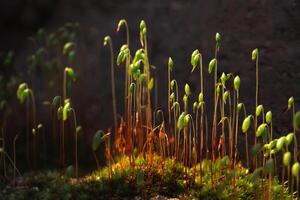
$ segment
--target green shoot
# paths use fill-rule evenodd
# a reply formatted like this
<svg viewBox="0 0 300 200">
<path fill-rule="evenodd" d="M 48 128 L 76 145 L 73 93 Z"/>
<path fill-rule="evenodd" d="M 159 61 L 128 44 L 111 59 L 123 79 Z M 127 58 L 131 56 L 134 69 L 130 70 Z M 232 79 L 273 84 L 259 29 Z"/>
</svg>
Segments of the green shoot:
<svg viewBox="0 0 300 200">
<path fill-rule="evenodd" d="M 116 134 L 118 126 L 117 119 L 117 113 L 116 102 L 115 85 L 114 67 L 114 57 L 112 41 L 109 35 L 104 38 L 104 46 L 109 45 L 111 56 L 111 78 L 112 96 L 113 111 L 114 119 L 114 133 Z"/>
</svg>

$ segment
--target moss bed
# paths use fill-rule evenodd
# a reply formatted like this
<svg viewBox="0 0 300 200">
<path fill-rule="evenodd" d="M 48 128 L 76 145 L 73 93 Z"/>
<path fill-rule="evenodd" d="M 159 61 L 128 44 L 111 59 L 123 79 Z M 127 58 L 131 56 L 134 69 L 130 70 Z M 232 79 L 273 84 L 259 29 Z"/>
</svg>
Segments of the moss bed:
<svg viewBox="0 0 300 200">
<path fill-rule="evenodd" d="M 31 174 L 27 174 L 17 180 L 17 187 L 12 187 L 10 184 L 2 185 L 0 195 L 2 200 L 27 199 L 129 199 L 166 199 L 170 198 L 187 199 L 262 199 L 262 190 L 268 190 L 268 183 L 261 178 L 259 170 L 251 173 L 239 164 L 236 169 L 230 169 L 227 157 L 216 161 L 217 172 L 222 171 L 222 175 L 216 173 L 211 180 L 210 168 L 211 162 L 208 160 L 204 160 L 202 166 L 203 171 L 202 184 L 200 180 L 199 165 L 194 168 L 186 168 L 172 159 L 165 159 L 164 161 L 158 156 L 146 159 L 140 156 L 135 159 L 134 164 L 130 164 L 129 157 L 123 157 L 116 159 L 112 167 L 113 174 L 109 179 L 109 167 L 104 167 L 78 179 L 72 178 L 72 173 L 68 172 L 47 171 Z M 280 199 L 280 195 L 282 187 L 275 176 L 272 185 L 272 199 Z M 284 189 L 284 199 L 292 199 L 285 187 Z M 235 180 L 235 188 L 233 183 Z"/>
</svg>

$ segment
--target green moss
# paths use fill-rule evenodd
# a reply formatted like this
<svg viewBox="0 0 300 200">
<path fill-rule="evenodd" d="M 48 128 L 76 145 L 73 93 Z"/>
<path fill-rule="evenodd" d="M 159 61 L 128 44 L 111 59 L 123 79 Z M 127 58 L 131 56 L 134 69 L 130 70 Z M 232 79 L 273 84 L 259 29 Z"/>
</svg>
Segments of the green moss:
<svg viewBox="0 0 300 200">
<path fill-rule="evenodd" d="M 169 158 L 160 163 L 160 156 L 153 156 L 153 163 L 140 156 L 135 161 L 136 166 L 131 166 L 127 157 L 117 159 L 118 161 L 113 166 L 113 177 L 109 180 L 107 167 L 105 167 L 77 180 L 66 177 L 57 172 L 47 172 L 35 174 L 28 174 L 28 179 L 23 187 L 10 188 L 8 187 L 0 192 L 4 200 L 33 199 L 109 199 L 113 198 L 117 199 L 128 198 L 130 199 L 139 196 L 145 200 L 158 194 L 168 197 L 179 197 L 185 199 L 209 199 L 213 200 L 232 199 L 240 199 L 247 200 L 254 199 L 261 194 L 261 183 L 262 179 L 258 176 L 254 178 L 248 171 L 240 166 L 235 171 L 235 173 L 231 170 L 224 168 L 224 162 L 222 165 L 222 160 L 216 160 L 217 170 L 222 169 L 226 175 L 221 177 L 217 172 L 213 188 L 211 183 L 210 168 L 205 166 L 211 163 L 208 159 L 203 162 L 203 184 L 199 183 L 199 165 L 195 168 L 197 173 L 194 176 L 194 168 L 190 169 L 183 168 L 181 164 L 176 165 L 175 160 Z M 280 199 L 281 186 L 275 176 L 272 186 L 272 199 Z M 143 171 L 143 185 L 137 186 L 137 179 L 139 171 Z M 284 199 L 292 199 L 285 188 L 284 193 Z M 236 175 L 236 185 L 235 189 L 232 187 L 233 175 Z"/>
</svg>

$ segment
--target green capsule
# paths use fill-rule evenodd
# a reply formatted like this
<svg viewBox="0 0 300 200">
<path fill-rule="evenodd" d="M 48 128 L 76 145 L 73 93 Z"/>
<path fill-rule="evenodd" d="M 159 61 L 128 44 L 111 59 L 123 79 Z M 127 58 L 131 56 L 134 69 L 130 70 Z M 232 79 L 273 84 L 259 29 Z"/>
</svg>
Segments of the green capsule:
<svg viewBox="0 0 300 200">
<path fill-rule="evenodd" d="M 287 141 L 285 136 L 280 137 L 277 141 L 276 145 L 276 149 L 279 151 L 282 150 L 283 146 L 286 144 L 286 140 Z"/>
<path fill-rule="evenodd" d="M 120 51 L 124 51 L 128 49 L 128 45 L 127 44 L 123 44 L 120 49 Z"/>
<path fill-rule="evenodd" d="M 260 125 L 257 129 L 256 133 L 256 137 L 260 137 L 262 135 L 266 133 L 267 129 L 267 124 L 264 123 Z"/>
<path fill-rule="evenodd" d="M 261 105 L 257 106 L 256 111 L 256 115 L 257 117 L 260 116 L 261 113 L 263 109 L 263 107 L 264 106 Z"/>
<path fill-rule="evenodd" d="M 273 155 L 277 153 L 279 151 L 275 149 L 271 149 L 270 154 Z"/>
<path fill-rule="evenodd" d="M 193 72 L 196 67 L 197 63 L 195 61 L 195 56 L 200 52 L 197 50 L 198 49 L 194 50 L 191 56 L 191 65 L 193 66 L 192 71 Z"/>
<path fill-rule="evenodd" d="M 193 111 L 196 111 L 198 107 L 198 103 L 196 102 L 194 102 L 193 105 Z"/>
<path fill-rule="evenodd" d="M 65 104 L 70 103 L 70 99 L 68 98 L 64 100 L 64 105 L 67 105 Z"/>
<path fill-rule="evenodd" d="M 237 110 L 239 113 L 242 108 L 243 104 L 243 103 L 239 103 L 237 106 Z"/>
<path fill-rule="evenodd" d="M 74 70 L 70 67 L 66 67 L 65 70 L 67 74 L 72 80 L 73 81 L 75 81 L 77 77 L 77 76 Z"/>
<path fill-rule="evenodd" d="M 73 42 L 68 42 L 64 45 L 63 50 L 63 54 L 66 55 L 70 52 L 73 47 L 75 46 Z"/>
<path fill-rule="evenodd" d="M 191 56 L 191 65 L 193 66 L 192 71 L 193 72 L 199 62 L 201 54 L 200 56 L 200 54 L 198 49 L 194 50 Z"/>
<path fill-rule="evenodd" d="M 225 91 L 223 95 L 223 100 L 226 105 L 227 100 L 229 96 L 229 92 L 227 91 Z"/>
<path fill-rule="evenodd" d="M 290 97 L 288 100 L 288 109 L 291 109 L 294 104 L 294 97 Z"/>
<path fill-rule="evenodd" d="M 19 99 L 21 104 L 23 104 L 28 96 L 30 92 L 30 90 L 31 89 L 27 88 L 26 89 L 25 88 L 21 94 L 20 99 Z"/>
<path fill-rule="evenodd" d="M 252 59 L 253 61 L 257 59 L 258 53 L 258 49 L 257 48 L 253 50 L 252 53 Z"/>
<path fill-rule="evenodd" d="M 275 148 L 277 143 L 277 139 L 275 139 L 273 140 L 269 143 L 270 150 L 271 149 Z"/>
<path fill-rule="evenodd" d="M 241 77 L 237 76 L 234 78 L 234 88 L 235 90 L 239 90 L 240 84 L 240 78 Z"/>
<path fill-rule="evenodd" d="M 177 127 L 180 131 L 184 126 L 184 123 L 185 113 L 183 112 L 179 117 L 177 123 Z"/>
<path fill-rule="evenodd" d="M 187 127 L 190 120 L 190 116 L 189 115 L 185 115 L 184 120 L 184 127 Z"/>
<path fill-rule="evenodd" d="M 242 132 L 245 133 L 247 132 L 250 127 L 251 123 L 251 116 L 249 116 L 245 118 L 242 124 Z"/>
<path fill-rule="evenodd" d="M 201 91 L 198 96 L 198 100 L 200 102 L 198 103 L 203 102 L 203 93 Z"/>
<path fill-rule="evenodd" d="M 28 88 L 27 83 L 22 83 L 18 86 L 17 93 L 17 97 L 20 101 L 21 99 L 21 97 L 24 91 L 24 90 Z"/>
<path fill-rule="evenodd" d="M 269 125 L 272 121 L 272 112 L 270 111 L 269 110 L 266 114 L 266 121 Z"/>
<path fill-rule="evenodd" d="M 36 129 L 34 128 L 32 128 L 32 134 L 35 135 L 36 135 Z"/>
<path fill-rule="evenodd" d="M 169 97 L 169 100 L 172 101 L 174 100 L 175 96 L 174 92 L 172 92 Z"/>
<path fill-rule="evenodd" d="M 170 83 L 170 88 L 173 90 L 175 84 L 175 80 L 172 80 Z"/>
<path fill-rule="evenodd" d="M 188 97 L 191 93 L 190 92 L 190 88 L 188 84 L 185 84 L 185 93 Z"/>
<path fill-rule="evenodd" d="M 65 121 L 69 118 L 68 117 L 70 110 L 70 103 L 69 103 L 65 104 L 65 106 L 63 108 L 63 121 Z"/>
<path fill-rule="evenodd" d="M 106 36 L 105 35 L 103 45 L 105 46 L 109 44 L 107 43 L 109 43 L 111 39 L 110 40 L 110 36 Z"/>
<path fill-rule="evenodd" d="M 37 128 L 38 130 L 44 127 L 43 126 L 40 122 L 40 124 L 38 124 Z"/>
<path fill-rule="evenodd" d="M 82 127 L 81 126 L 77 126 L 76 129 L 75 133 L 78 134 L 82 133 Z"/>
<path fill-rule="evenodd" d="M 215 37 L 216 43 L 218 46 L 219 48 L 221 41 L 221 35 L 217 32 Z"/>
<path fill-rule="evenodd" d="M 292 169 L 292 174 L 294 177 L 298 177 L 299 175 L 300 170 L 300 166 L 299 162 L 297 162 L 293 164 Z"/>
<path fill-rule="evenodd" d="M 168 62 L 168 68 L 170 72 L 173 71 L 173 61 L 171 57 L 169 57 Z"/>
<path fill-rule="evenodd" d="M 290 152 L 285 152 L 283 156 L 283 165 L 286 167 L 290 166 L 291 161 L 291 157 L 292 157 Z"/>
<path fill-rule="evenodd" d="M 194 50 L 191 56 L 191 61 L 192 59 L 192 58 L 198 54 L 199 54 L 199 50 L 197 49 L 195 50 Z"/>
<path fill-rule="evenodd" d="M 208 69 L 208 73 L 211 74 L 212 70 L 216 67 L 217 61 L 215 57 L 214 59 L 212 59 L 209 63 Z"/>
<path fill-rule="evenodd" d="M 141 20 L 140 25 L 140 31 L 142 32 L 143 29 L 146 28 L 146 24 L 144 20 Z"/>
<path fill-rule="evenodd" d="M 132 62 L 135 63 L 141 60 L 142 62 L 144 58 L 144 54 L 143 49 L 140 49 L 136 51 L 134 58 Z"/>
<path fill-rule="evenodd" d="M 142 33 L 143 37 L 146 37 L 147 33 L 147 28 L 145 28 L 147 27 L 143 28 Z"/>
<path fill-rule="evenodd" d="M 224 72 L 223 72 L 220 79 L 221 79 L 222 84 L 224 87 L 227 79 L 227 77 Z"/>
<path fill-rule="evenodd" d="M 125 58 L 124 52 L 125 51 L 120 51 L 117 57 L 117 64 L 118 66 L 122 63 L 124 56 Z"/>
<path fill-rule="evenodd" d="M 200 54 L 196 54 L 193 58 L 192 63 L 193 68 L 192 69 L 192 73 L 194 71 L 196 67 L 199 62 L 200 58 Z"/>
<path fill-rule="evenodd" d="M 287 146 L 290 145 L 294 138 L 294 133 L 289 133 L 286 137 L 286 144 Z"/>
<path fill-rule="evenodd" d="M 204 102 L 199 102 L 198 105 L 198 109 L 200 109 L 204 104 Z"/>
<path fill-rule="evenodd" d="M 140 67 L 142 61 L 140 60 L 132 64 L 130 64 L 130 68 L 131 74 L 135 74 Z"/>
<path fill-rule="evenodd" d="M 264 144 L 263 148 L 267 150 L 270 150 L 270 144 Z"/>
</svg>

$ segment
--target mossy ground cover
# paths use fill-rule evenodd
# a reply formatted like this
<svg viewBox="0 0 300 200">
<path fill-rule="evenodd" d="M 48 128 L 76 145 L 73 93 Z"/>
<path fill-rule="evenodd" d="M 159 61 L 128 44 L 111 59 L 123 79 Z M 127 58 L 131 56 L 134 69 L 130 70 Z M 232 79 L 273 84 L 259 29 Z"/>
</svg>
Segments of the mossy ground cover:
<svg viewBox="0 0 300 200">
<path fill-rule="evenodd" d="M 160 156 L 154 156 L 151 162 L 140 156 L 136 158 L 133 166 L 130 166 L 129 157 L 124 157 L 117 159 L 115 164 L 112 165 L 113 171 L 111 179 L 107 167 L 97 170 L 86 176 L 77 179 L 69 176 L 73 175 L 55 171 L 47 171 L 25 175 L 23 179 L 19 181 L 19 185 L 14 188 L 8 185 L 2 189 L 0 193 L 3 200 L 34 199 L 131 199 L 136 198 L 149 199 L 158 195 L 170 198 L 189 199 L 262 199 L 261 183 L 266 184 L 257 174 L 251 174 L 244 168 L 239 165 L 235 170 L 229 170 L 226 159 L 216 161 L 217 170 L 227 171 L 224 176 L 217 173 L 214 187 L 212 187 L 210 175 L 210 161 L 206 160 L 203 161 L 204 176 L 201 185 L 199 174 L 199 166 L 192 168 L 186 168 L 172 159 L 161 160 Z M 280 199 L 281 186 L 275 176 L 272 187 L 272 199 Z M 230 183 L 233 180 L 234 173 L 237 176 L 235 189 Z M 284 199 L 292 199 L 285 188 Z"/>
</svg>

